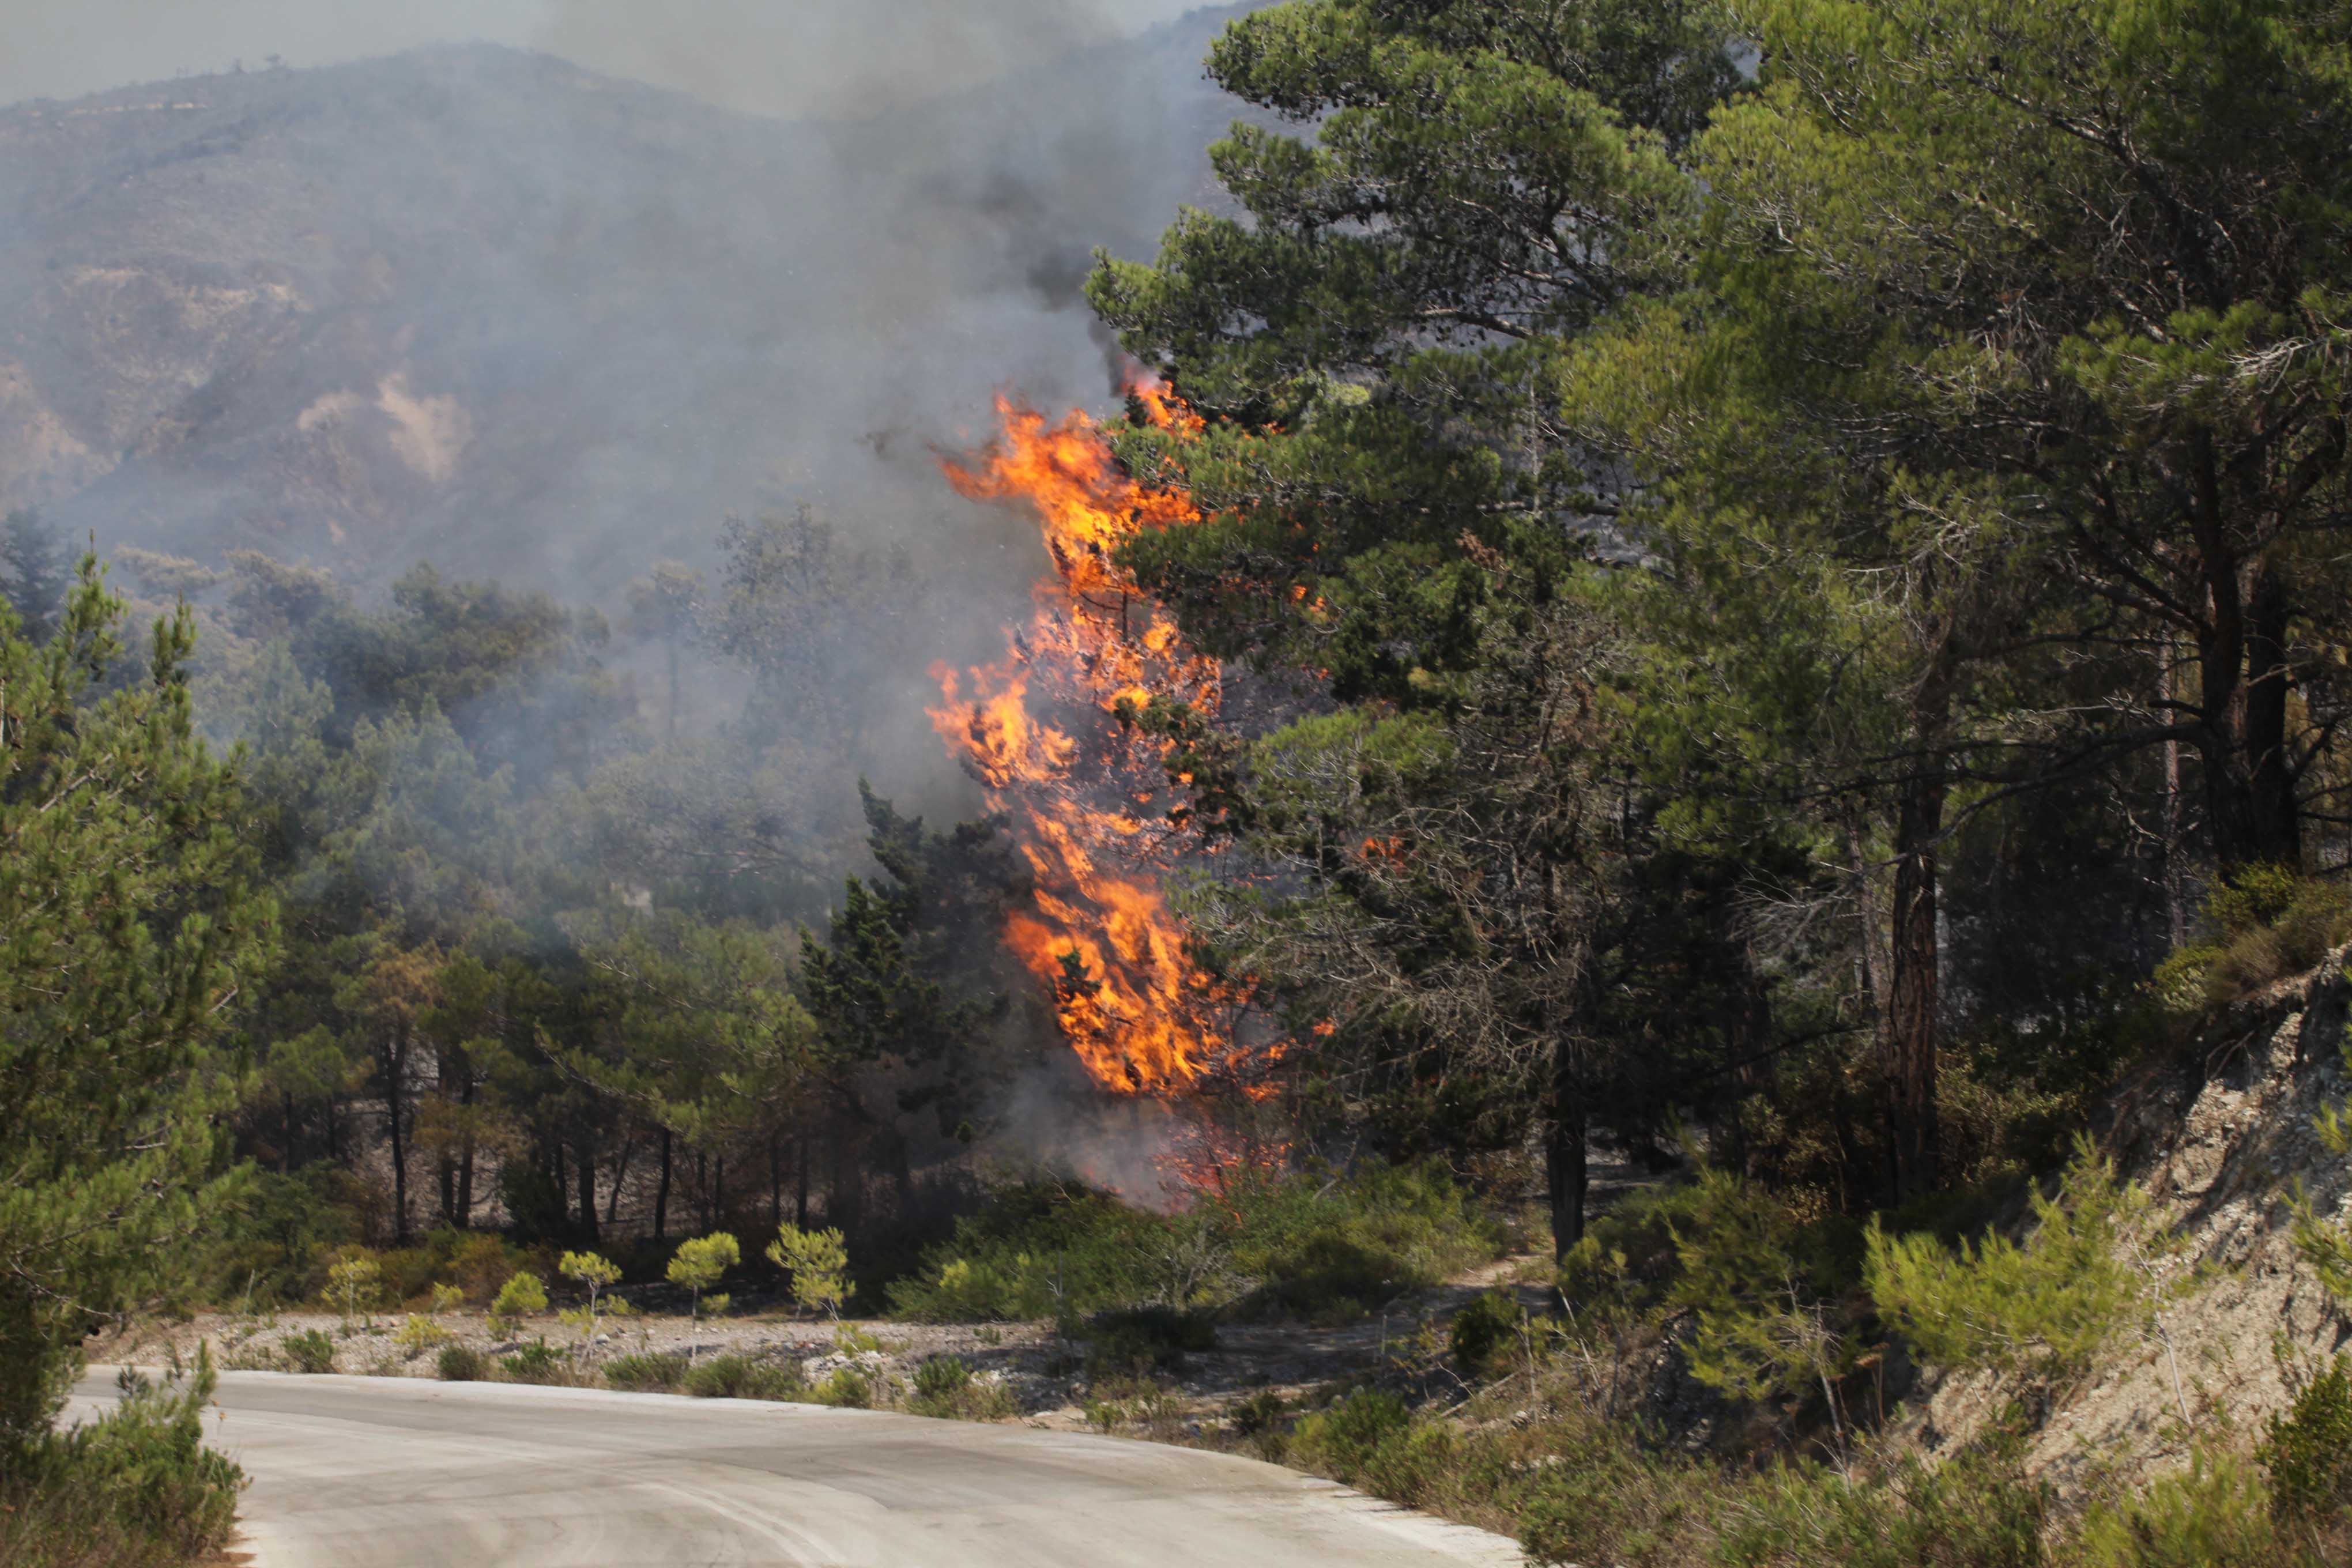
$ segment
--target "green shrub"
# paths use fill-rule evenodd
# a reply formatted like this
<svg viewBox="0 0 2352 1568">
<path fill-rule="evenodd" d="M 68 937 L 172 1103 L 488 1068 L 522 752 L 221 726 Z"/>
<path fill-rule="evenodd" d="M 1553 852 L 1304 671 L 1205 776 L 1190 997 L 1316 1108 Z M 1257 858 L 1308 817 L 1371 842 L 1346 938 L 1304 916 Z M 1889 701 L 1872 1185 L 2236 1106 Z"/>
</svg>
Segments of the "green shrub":
<svg viewBox="0 0 2352 1568">
<path fill-rule="evenodd" d="M 674 1353 L 624 1354 L 610 1361 L 603 1369 L 606 1383 L 614 1388 L 633 1392 L 676 1392 L 684 1384 L 690 1367 L 687 1357 Z"/>
<path fill-rule="evenodd" d="M 981 1213 L 959 1219 L 952 1239 L 927 1252 L 919 1272 L 888 1287 L 893 1312 L 921 1321 L 1014 1321 L 1049 1316 L 1058 1307 L 1078 1313 L 1148 1299 L 1152 1290 L 1150 1271 L 1143 1261 L 1168 1232 L 1167 1217 L 1129 1206 L 1107 1194 L 1036 1184 L 1001 1189 Z"/>
<path fill-rule="evenodd" d="M 525 1384 L 567 1384 L 576 1381 L 571 1362 L 563 1352 L 541 1342 L 523 1346 L 500 1359 L 499 1366 L 503 1374 L 509 1381 Z"/>
<path fill-rule="evenodd" d="M 1345 1483 L 1356 1482 L 1384 1442 L 1403 1433 L 1412 1425 L 1410 1410 L 1401 1396 L 1381 1390 L 1359 1390 L 1324 1411 L 1304 1417 L 1292 1431 L 1292 1451 L 1302 1468 L 1318 1469 Z"/>
<path fill-rule="evenodd" d="M 200 1348 L 194 1373 L 183 1383 L 171 1379 L 159 1385 L 127 1371 L 119 1381 L 124 1397 L 100 1417 L 39 1438 L 15 1455 L 0 1482 L 0 1563 L 27 1565 L 88 1565 L 91 1568 L 171 1568 L 220 1551 L 231 1536 L 243 1473 L 224 1456 L 203 1446 L 204 1414 L 217 1383 L 208 1350 Z"/>
<path fill-rule="evenodd" d="M 548 1302 L 544 1283 L 538 1276 L 527 1271 L 517 1271 L 503 1282 L 487 1317 L 492 1333 L 503 1336 L 513 1333 L 526 1316 L 546 1310 Z"/>
<path fill-rule="evenodd" d="M 1930 1468 L 1910 1455 L 1874 1469 L 1863 1466 L 1847 1474 L 1808 1464 L 1782 1466 L 1765 1475 L 1726 1519 L 1717 1557 L 1725 1568 L 2039 1568 L 2046 1562 L 2042 1534 L 2053 1505 L 2048 1487 L 2026 1479 L 2018 1465 L 2023 1445 L 2013 1431 L 2006 1431 Z"/>
<path fill-rule="evenodd" d="M 1833 1383 L 1850 1368 L 1854 1352 L 1844 1332 L 1836 1296 L 1844 1280 L 1829 1227 L 1805 1224 L 1785 1199 L 1726 1172 L 1708 1170 L 1691 1185 L 1687 1203 L 1670 1223 L 1678 1269 L 1665 1294 L 1670 1306 L 1693 1312 L 1696 1322 L 1687 1346 L 1691 1372 L 1701 1383 L 1740 1400 L 1781 1398 L 1820 1387 L 1827 1397 Z"/>
<path fill-rule="evenodd" d="M 2085 1522 L 2078 1549 L 2083 1568 L 2284 1568 L 2291 1560 L 2273 1527 L 2268 1494 L 2259 1476 L 2228 1453 L 2201 1450 L 2192 1455 L 2191 1469 L 2159 1477 L 2140 1495 L 2116 1508 L 2096 1510 Z"/>
<path fill-rule="evenodd" d="M 1326 1173 L 1237 1175 L 1215 1198 L 1181 1215 L 1152 1214 L 1103 1194 L 1040 1184 L 1002 1189 L 981 1214 L 960 1219 L 953 1238 L 926 1253 L 921 1269 L 888 1288 L 893 1312 L 918 1321 L 946 1321 L 1074 1316 L 1155 1303 L 1181 1310 L 1231 1306 L 1264 1314 L 1337 1321 L 1360 1316 L 1402 1291 L 1436 1284 L 1462 1267 L 1499 1255 L 1507 1238 L 1442 1166 L 1368 1167 L 1335 1181 Z"/>
<path fill-rule="evenodd" d="M 1244 1397 L 1231 1407 L 1230 1417 L 1235 1435 L 1247 1441 L 1269 1460 L 1278 1461 L 1288 1447 L 1289 1434 L 1287 1404 L 1279 1393 L 1269 1389 Z"/>
<path fill-rule="evenodd" d="M 813 1393 L 814 1403 L 842 1408 L 870 1408 L 874 1403 L 875 1388 L 873 1381 L 866 1373 L 853 1367 L 844 1366 L 835 1369 Z"/>
<path fill-rule="evenodd" d="M 955 1356 L 935 1356 L 918 1367 L 906 1407 L 910 1414 L 943 1418 L 991 1421 L 1019 1414 L 1010 1391 L 996 1380 L 975 1377 L 967 1363 Z"/>
<path fill-rule="evenodd" d="M 2208 939 L 2179 950 L 2158 966 L 2150 989 L 2163 1009 L 2178 1016 L 2192 1016 L 2227 1004 L 2282 978 L 2313 968 L 2352 932 L 2352 894 L 2334 881 L 2303 878 L 2294 868 L 2263 864 L 2241 869 L 2208 897 L 2202 909 Z"/>
<path fill-rule="evenodd" d="M 1973 1247 L 1964 1241 L 1956 1254 L 1924 1234 L 1893 1238 L 1874 1225 L 1867 1239 L 1866 1283 L 1877 1310 L 1929 1360 L 1952 1367 L 2026 1373 L 2047 1384 L 2078 1374 L 2132 1315 L 2144 1298 L 2147 1284 L 2127 1254 L 2136 1247 L 2147 1200 L 2138 1187 L 2117 1183 L 2112 1165 L 2082 1143 L 2055 1198 L 2034 1195 L 2035 1226 L 2021 1245 L 1992 1233 Z"/>
<path fill-rule="evenodd" d="M 2305 1384 L 2286 1413 L 2271 1416 L 2260 1457 L 2268 1472 L 2273 1509 L 2283 1530 L 2305 1542 L 2316 1553 L 2333 1552 L 2338 1561 L 2352 1554 L 2352 1364 L 2339 1355 L 2323 1373 Z"/>
<path fill-rule="evenodd" d="M 413 1356 L 448 1343 L 453 1335 L 431 1315 L 411 1313 L 406 1316 L 400 1330 L 394 1336 L 394 1344 Z"/>
<path fill-rule="evenodd" d="M 1473 1300 L 1456 1313 L 1448 1330 L 1449 1358 L 1457 1373 L 1467 1380 L 1486 1376 L 1496 1358 L 1512 1348 L 1527 1318 L 1515 1298 L 1499 1291 L 1489 1291 Z"/>
<path fill-rule="evenodd" d="M 1185 1352 L 1213 1350 L 1216 1343 L 1213 1323 L 1202 1313 L 1177 1310 L 1161 1305 L 1114 1310 L 1097 1314 L 1088 1326 L 1087 1368 L 1090 1377 L 1137 1375 L 1156 1370 L 1171 1372 L 1181 1365 Z"/>
<path fill-rule="evenodd" d="M 489 1358 L 481 1352 L 469 1346 L 452 1344 L 442 1348 L 436 1362 L 437 1376 L 444 1382 L 473 1382 L 487 1380 L 490 1370 Z"/>
<path fill-rule="evenodd" d="M 331 1373 L 335 1371 L 336 1349 L 333 1340 L 321 1330 L 308 1330 L 287 1335 L 281 1342 L 280 1349 L 290 1369 L 299 1373 L 319 1374 Z"/>
<path fill-rule="evenodd" d="M 759 1360 L 738 1353 L 720 1354 L 692 1367 L 682 1378 L 683 1392 L 698 1397 L 746 1399 L 787 1402 L 807 1397 L 806 1384 L 796 1365 Z"/>
<path fill-rule="evenodd" d="M 971 1381 L 971 1372 L 969 1364 L 957 1356 L 942 1355 L 928 1359 L 918 1367 L 913 1381 L 914 1391 L 919 1395 L 942 1397 L 951 1395 L 968 1386 Z"/>
</svg>

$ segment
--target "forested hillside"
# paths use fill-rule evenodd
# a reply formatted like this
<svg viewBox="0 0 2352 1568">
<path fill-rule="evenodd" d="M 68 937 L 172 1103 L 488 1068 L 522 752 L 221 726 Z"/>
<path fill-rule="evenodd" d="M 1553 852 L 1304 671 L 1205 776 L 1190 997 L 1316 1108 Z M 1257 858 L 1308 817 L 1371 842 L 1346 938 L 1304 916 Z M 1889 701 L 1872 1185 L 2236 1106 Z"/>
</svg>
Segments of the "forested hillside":
<svg viewBox="0 0 2352 1568">
<path fill-rule="evenodd" d="M 0 1322 L 30 1373 L 0 1391 L 0 1442 L 37 1456 L 80 1335 L 142 1305 L 340 1308 L 388 1289 L 444 1374 L 681 1387 L 999 1419 L 1017 1402 L 940 1357 L 904 1387 L 854 1329 L 814 1390 L 797 1362 L 606 1355 L 595 1335 L 611 1291 L 700 1324 L 736 1290 L 781 1314 L 866 1303 L 925 1321 L 1025 1321 L 1094 1426 L 1243 1448 L 1517 1535 L 1538 1562 L 2052 1568 L 2341 1563 L 2352 1539 L 2352 1229 L 2346 1221 L 2347 530 L 2352 504 L 2352 16 L 2343 0 L 1294 0 L 1219 20 L 1209 73 L 1248 113 L 1209 153 L 1219 195 L 1171 216 L 1155 261 L 1097 254 L 1084 297 L 1134 362 L 1117 417 L 1003 411 L 1003 435 L 934 479 L 1045 531 L 1050 565 L 1003 639 L 938 647 L 986 571 L 825 506 L 750 509 L 583 601 L 438 556 L 374 591 L 278 552 L 114 546 L 82 564 L 54 520 L 11 517 L 5 689 L 9 1156 L 40 1177 L 10 1197 Z M 1186 1407 L 1179 1369 L 1238 1325 L 1330 1328 L 1379 1316 L 1378 1356 L 1333 1381 Z M 964 823 L 898 809 L 921 708 L 983 789 Z M 991 231 L 1054 279 L 1059 220 L 1008 197 Z M 145 668 L 121 655 L 110 582 L 159 627 Z M 576 1349 L 524 1342 L 554 1273 Z M 323 1327 L 271 1349 L 290 1370 L 335 1365 Z M 475 1297 L 495 1363 L 437 1322 Z M 877 352 L 854 310 L 824 326 Z"/>
</svg>

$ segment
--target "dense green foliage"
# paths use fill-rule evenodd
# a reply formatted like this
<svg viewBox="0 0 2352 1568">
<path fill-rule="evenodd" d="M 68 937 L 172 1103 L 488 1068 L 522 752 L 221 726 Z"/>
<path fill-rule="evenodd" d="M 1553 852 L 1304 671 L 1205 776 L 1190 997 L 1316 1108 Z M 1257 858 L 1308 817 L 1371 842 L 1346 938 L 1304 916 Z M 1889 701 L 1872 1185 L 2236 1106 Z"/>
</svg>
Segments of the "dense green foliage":
<svg viewBox="0 0 2352 1568">
<path fill-rule="evenodd" d="M 144 670 L 119 668 L 123 606 L 87 559 L 46 643 L 22 637 L 13 612 L 0 613 L 0 1462 L 41 1442 L 80 1363 L 80 1341 L 109 1315 L 142 1304 L 177 1281 L 195 1241 L 238 1189 L 217 1118 L 234 1102 L 238 1063 L 229 1026 L 272 956 L 276 910 L 260 887 L 237 773 L 196 735 L 186 675 L 194 629 L 186 614 L 157 621 Z"/>
<path fill-rule="evenodd" d="M 231 1537 L 243 1475 L 234 1462 L 204 1446 L 204 1416 L 217 1383 L 209 1357 L 202 1353 L 189 1374 L 155 1382 L 131 1373 L 121 1374 L 120 1402 L 102 1416 L 53 1435 L 43 1435 L 17 1449 L 0 1471 L 0 1561 L 27 1568 L 167 1568 L 219 1552 Z"/>
</svg>

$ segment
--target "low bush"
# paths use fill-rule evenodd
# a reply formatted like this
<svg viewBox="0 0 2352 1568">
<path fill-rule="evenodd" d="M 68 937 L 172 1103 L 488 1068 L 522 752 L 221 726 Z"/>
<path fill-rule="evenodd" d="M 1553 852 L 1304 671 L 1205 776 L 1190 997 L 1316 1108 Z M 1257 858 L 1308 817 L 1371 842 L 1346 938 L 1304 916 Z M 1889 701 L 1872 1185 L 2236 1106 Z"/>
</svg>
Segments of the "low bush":
<svg viewBox="0 0 2352 1568">
<path fill-rule="evenodd" d="M 914 1392 L 920 1396 L 944 1397 L 961 1391 L 971 1384 L 972 1376 L 969 1364 L 957 1356 L 944 1355 L 929 1358 L 918 1368 L 913 1380 Z"/>
<path fill-rule="evenodd" d="M 488 1326 L 494 1334 L 508 1334 L 516 1331 L 524 1317 L 547 1310 L 548 1303 L 544 1282 L 531 1272 L 519 1271 L 506 1279 L 497 1293 L 488 1315 Z"/>
<path fill-rule="evenodd" d="M 683 1385 L 690 1370 L 688 1357 L 674 1353 L 646 1353 L 618 1356 L 606 1363 L 603 1369 L 606 1383 L 612 1387 L 631 1392 L 676 1392 Z"/>
<path fill-rule="evenodd" d="M 2273 1512 L 2281 1534 L 2316 1562 L 2352 1562 L 2352 1364 L 2340 1355 L 2319 1375 L 2304 1384 L 2288 1411 L 2270 1418 L 2260 1455 L 2269 1477 Z"/>
<path fill-rule="evenodd" d="M 921 1270 L 888 1288 L 894 1313 L 917 1321 L 960 1321 L 1075 1316 L 1154 1303 L 1180 1310 L 1223 1309 L 1334 1321 L 1359 1317 L 1402 1291 L 1435 1284 L 1463 1267 L 1497 1256 L 1507 1242 L 1503 1231 L 1439 1165 L 1370 1166 L 1335 1181 L 1328 1173 L 1243 1175 L 1181 1214 L 1162 1215 L 1137 1208 L 1103 1194 L 1038 1184 L 1002 1189 L 981 1213 L 959 1220 L 954 1237 L 927 1252 Z"/>
<path fill-rule="evenodd" d="M 2161 1008 L 2178 1017 L 2191 1018 L 2248 994 L 2274 981 L 2310 969 L 2352 932 L 2352 894 L 2336 882 L 2304 878 L 2291 867 L 2259 865 L 2239 870 L 2206 899 L 2202 911 L 2207 938 L 2173 952 L 2157 970 L 2149 986 Z"/>
<path fill-rule="evenodd" d="M 1402 1398 L 1381 1390 L 1359 1390 L 1325 1410 L 1302 1418 L 1292 1433 L 1291 1450 L 1302 1468 L 1316 1469 L 1343 1482 L 1355 1483 L 1383 1443 L 1406 1432 L 1412 1425 L 1412 1414 Z"/>
<path fill-rule="evenodd" d="M 922 1363 L 916 1372 L 905 1408 L 911 1414 L 940 1418 L 990 1421 L 1018 1415 L 1018 1405 L 999 1379 L 975 1376 L 968 1363 L 954 1356 L 935 1356 Z"/>
<path fill-rule="evenodd" d="M 1924 1234 L 1894 1238 L 1874 1226 L 1868 1237 L 1867 1287 L 1878 1311 L 1928 1359 L 1948 1366 L 2023 1373 L 2047 1386 L 2078 1374 L 2130 1318 L 2148 1286 L 2131 1260 L 2147 1201 L 2138 1188 L 2117 1182 L 2112 1166 L 2085 1144 L 2080 1145 L 2056 1197 L 2034 1197 L 2035 1226 L 2021 1244 L 1991 1232 L 1978 1245 L 1962 1244 L 1956 1253 Z"/>
<path fill-rule="evenodd" d="M 835 1369 L 809 1396 L 814 1403 L 841 1408 L 870 1408 L 875 1404 L 875 1382 L 863 1372 L 852 1367 L 843 1366 Z"/>
<path fill-rule="evenodd" d="M 437 1376 L 443 1381 L 457 1382 L 487 1381 L 491 1368 L 490 1359 L 483 1352 L 469 1346 L 451 1344 L 442 1348 L 436 1361 Z"/>
<path fill-rule="evenodd" d="M 1088 1326 L 1088 1349 L 1086 1364 L 1090 1376 L 1139 1375 L 1153 1371 L 1173 1371 L 1181 1366 L 1185 1352 L 1214 1350 L 1216 1342 L 1213 1325 L 1205 1314 L 1177 1310 L 1161 1305 L 1108 1310 L 1096 1315 Z"/>
<path fill-rule="evenodd" d="M 806 1399 L 808 1388 L 798 1366 L 730 1353 L 714 1356 L 685 1372 L 680 1384 L 685 1393 L 698 1397 L 753 1399 L 783 1402 Z M 675 1357 L 646 1357 L 646 1361 L 678 1360 Z"/>
<path fill-rule="evenodd" d="M 220 1551 L 232 1533 L 242 1473 L 231 1460 L 203 1446 L 203 1415 L 217 1381 L 208 1352 L 200 1349 L 196 1368 L 186 1381 L 152 1384 L 134 1373 L 122 1374 L 122 1400 L 99 1418 L 43 1437 L 14 1455 L 0 1479 L 0 1561 L 15 1568 L 171 1568 Z"/>
<path fill-rule="evenodd" d="M 1254 1446 L 1267 1458 L 1277 1461 L 1288 1447 L 1288 1405 L 1279 1392 L 1265 1390 L 1236 1402 L 1229 1412 L 1234 1435 Z"/>
<path fill-rule="evenodd" d="M 336 1349 L 333 1340 L 321 1330 L 307 1330 L 287 1335 L 280 1343 L 280 1350 L 289 1369 L 297 1373 L 311 1374 L 331 1373 L 335 1371 Z"/>
<path fill-rule="evenodd" d="M 2076 1554 L 2082 1568 L 2287 1568 L 2294 1559 L 2274 1531 L 2268 1492 L 2258 1474 L 2227 1452 L 2200 1451 L 2193 1455 L 2190 1469 L 2158 1478 L 2142 1494 L 2117 1506 L 2095 1510 L 2083 1529 Z"/>
<path fill-rule="evenodd" d="M 412 1313 L 407 1315 L 401 1328 L 394 1335 L 394 1344 L 412 1357 L 429 1350 L 446 1345 L 452 1338 L 450 1331 L 429 1315 Z"/>
<path fill-rule="evenodd" d="M 541 1342 L 523 1346 L 501 1358 L 499 1364 L 505 1380 L 518 1383 L 545 1384 L 569 1384 L 578 1381 L 571 1362 L 563 1352 Z"/>
<path fill-rule="evenodd" d="M 1457 1312 L 1448 1329 L 1449 1358 L 1459 1376 L 1473 1380 L 1486 1376 L 1498 1358 L 1507 1354 L 1516 1342 L 1527 1316 L 1515 1299 L 1500 1291 L 1489 1291 L 1472 1300 Z"/>
<path fill-rule="evenodd" d="M 2018 1466 L 2022 1439 L 2012 1429 L 2004 1431 L 1933 1468 L 1907 1456 L 1835 1470 L 1811 1464 L 1786 1465 L 1769 1472 L 1727 1509 L 1717 1561 L 1727 1568 L 2043 1568 L 2045 1531 L 2053 1498 L 2047 1486 L 2025 1479 Z"/>
</svg>

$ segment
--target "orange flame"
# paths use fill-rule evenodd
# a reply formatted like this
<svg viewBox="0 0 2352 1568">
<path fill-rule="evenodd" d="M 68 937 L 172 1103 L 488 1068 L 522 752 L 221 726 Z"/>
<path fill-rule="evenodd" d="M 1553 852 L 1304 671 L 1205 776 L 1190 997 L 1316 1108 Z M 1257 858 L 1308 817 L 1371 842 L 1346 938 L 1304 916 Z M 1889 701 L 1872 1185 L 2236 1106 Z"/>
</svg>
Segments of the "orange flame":
<svg viewBox="0 0 2352 1568">
<path fill-rule="evenodd" d="M 989 788 L 991 806 L 1024 824 L 1022 849 L 1035 877 L 1035 907 L 1008 919 L 1005 939 L 1028 970 L 1054 989 L 1060 1027 L 1095 1079 L 1116 1092 L 1160 1095 L 1191 1088 L 1234 1058 L 1234 1034 L 1220 1019 L 1233 999 L 1185 958 L 1184 931 L 1152 870 L 1167 814 L 1166 744 L 1137 729 L 1130 720 L 1157 699 L 1214 714 L 1222 698 L 1219 663 L 1191 649 L 1174 623 L 1111 559 L 1118 546 L 1141 530 L 1192 524 L 1201 516 L 1184 492 L 1139 484 L 1118 466 L 1099 426 L 1079 411 L 1055 422 L 1000 396 L 1001 437 L 971 465 L 944 464 L 953 488 L 972 500 L 1022 501 L 1035 510 L 1055 571 L 1036 587 L 1037 609 L 1025 628 L 1012 634 L 1004 660 L 963 673 L 937 666 L 942 702 L 929 712 L 935 727 Z M 1190 437 L 1202 428 L 1201 418 L 1159 384 L 1131 386 L 1136 404 L 1159 426 Z"/>
</svg>

